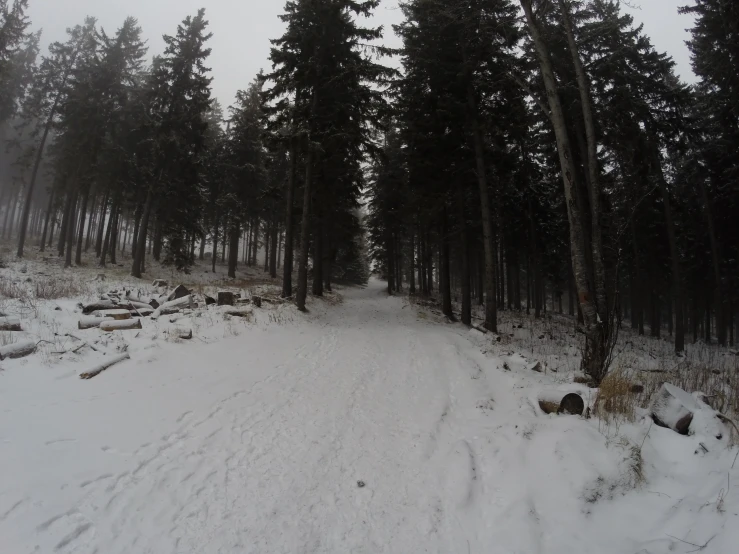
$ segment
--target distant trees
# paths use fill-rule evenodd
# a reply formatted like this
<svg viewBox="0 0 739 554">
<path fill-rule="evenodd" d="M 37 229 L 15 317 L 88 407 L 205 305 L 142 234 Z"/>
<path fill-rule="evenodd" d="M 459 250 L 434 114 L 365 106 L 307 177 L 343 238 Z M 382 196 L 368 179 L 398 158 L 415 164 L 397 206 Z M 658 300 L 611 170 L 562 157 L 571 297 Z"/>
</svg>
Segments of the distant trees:
<svg viewBox="0 0 739 554">
<path fill-rule="evenodd" d="M 378 0 L 287 0 L 282 17 L 286 33 L 272 41 L 271 71 L 260 75 L 225 108 L 211 96 L 208 23 L 202 9 L 165 38 L 166 50 L 148 64 L 138 22 L 130 17 L 110 36 L 89 18 L 43 54 L 26 16 L 27 0 L 0 0 L 0 235 L 17 237 L 17 256 L 25 256 L 31 236 L 42 251 L 54 245 L 67 266 L 80 265 L 91 250 L 102 267 L 130 254 L 132 275 L 144 276 L 148 257 L 184 271 L 209 253 L 212 272 L 221 260 L 234 278 L 239 263 L 261 267 L 275 278 L 282 264 L 282 295 L 305 309 L 308 292 L 320 297 L 338 279 L 364 283 L 368 277 L 368 256 L 387 281 L 388 291 L 438 296 L 445 316 L 471 326 L 478 313 L 485 328 L 497 330 L 499 310 L 525 310 L 538 317 L 557 310 L 577 318 L 576 329 L 587 337 L 582 368 L 598 383 L 608 369 L 618 330 L 625 318 L 637 332 L 671 336 L 680 355 L 688 338 L 734 345 L 739 245 L 732 239 L 739 210 L 736 151 L 739 147 L 739 81 L 736 75 L 739 10 L 727 0 L 700 0 L 680 10 L 696 17 L 689 46 L 698 83 L 689 88 L 676 77 L 672 58 L 658 51 L 616 0 L 406 0 L 400 4 L 405 20 L 394 29 L 403 41 L 398 53 L 379 45 L 384 30 L 361 26 L 379 5 Z M 382 56 L 399 55 L 400 72 L 380 64 Z"/>
</svg>

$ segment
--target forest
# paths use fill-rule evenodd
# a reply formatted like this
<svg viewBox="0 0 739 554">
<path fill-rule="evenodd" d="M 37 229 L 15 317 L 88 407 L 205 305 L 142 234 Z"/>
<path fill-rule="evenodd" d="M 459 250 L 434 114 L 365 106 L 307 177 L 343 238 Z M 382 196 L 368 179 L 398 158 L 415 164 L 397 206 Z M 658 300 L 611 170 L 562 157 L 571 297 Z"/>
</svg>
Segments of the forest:
<svg viewBox="0 0 739 554">
<path fill-rule="evenodd" d="M 374 28 L 367 23 L 381 0 L 287 0 L 282 17 L 286 32 L 272 41 L 269 67 L 246 84 L 227 108 L 212 95 L 209 62 L 211 33 L 204 8 L 172 27 L 164 51 L 151 56 L 136 18 L 130 16 L 112 33 L 90 17 L 67 31 L 67 40 L 41 48 L 42 38 L 27 15 L 29 0 L 0 0 L 0 233 L 19 259 L 38 251 L 62 257 L 66 268 L 80 265 L 88 253 L 103 267 L 126 262 L 133 277 L 143 277 L 153 259 L 187 272 L 197 260 L 225 263 L 232 277 L 239 263 L 259 266 L 282 281 L 282 294 L 304 311 L 308 294 L 320 296 L 336 282 L 366 283 L 371 269 L 387 280 L 387 292 L 439 297 L 442 313 L 469 326 L 480 312 L 484 329 L 496 332 L 499 311 L 523 311 L 540 319 L 553 312 L 571 315 L 584 339 L 583 369 L 596 385 L 605 377 L 619 329 L 628 325 L 640 334 L 669 336 L 679 357 L 690 340 L 733 347 L 739 301 L 739 155 L 739 4 L 730 0 L 700 0 L 679 9 L 685 16 L 695 83 L 681 82 L 671 56 L 659 51 L 617 0 L 411 0 L 399 3 L 405 20 L 393 29 Z M 394 32 L 403 40 L 400 49 L 385 47 L 382 37 Z"/>
</svg>

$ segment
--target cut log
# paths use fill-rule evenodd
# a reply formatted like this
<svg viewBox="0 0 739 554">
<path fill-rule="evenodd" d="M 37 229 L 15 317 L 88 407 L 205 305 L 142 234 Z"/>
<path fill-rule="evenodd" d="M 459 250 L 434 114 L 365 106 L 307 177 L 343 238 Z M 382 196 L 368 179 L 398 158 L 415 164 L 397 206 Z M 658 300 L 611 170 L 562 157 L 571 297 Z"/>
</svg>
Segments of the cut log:
<svg viewBox="0 0 739 554">
<path fill-rule="evenodd" d="M 120 362 L 131 358 L 128 353 L 124 353 L 113 357 L 101 363 L 87 371 L 80 374 L 80 378 L 85 380 L 90 379 L 95 376 L 99 374 L 112 366 Z"/>
<path fill-rule="evenodd" d="M 262 302 L 262 298 L 259 296 L 252 296 L 252 301 L 254 306 L 258 308 L 261 308 Z"/>
<path fill-rule="evenodd" d="M 99 326 L 102 331 L 109 332 L 120 330 L 142 329 L 141 319 L 130 319 L 126 320 L 104 320 Z"/>
<path fill-rule="evenodd" d="M 554 413 L 558 414 L 581 415 L 583 414 L 585 407 L 584 401 L 580 395 L 576 393 L 552 390 L 539 392 L 538 401 L 541 410 L 548 414 Z"/>
<path fill-rule="evenodd" d="M 95 328 L 99 328 L 100 324 L 106 321 L 115 321 L 112 319 L 107 319 L 99 317 L 93 316 L 87 316 L 85 317 L 81 317 L 78 323 L 78 329 L 82 330 L 87 329 Z"/>
<path fill-rule="evenodd" d="M 229 291 L 217 291 L 217 304 L 220 306 L 226 305 L 233 306 L 234 304 L 234 293 Z"/>
<path fill-rule="evenodd" d="M 120 308 L 115 309 L 105 310 L 98 310 L 92 313 L 93 316 L 105 318 L 110 319 L 120 320 L 124 320 L 131 319 L 131 314 L 128 309 Z"/>
<path fill-rule="evenodd" d="M 536 362 L 529 368 L 530 370 L 541 373 L 542 371 L 543 373 L 541 362 Z"/>
<path fill-rule="evenodd" d="M 89 315 L 93 312 L 101 310 L 115 309 L 117 308 L 117 304 L 111 300 L 101 301 L 86 305 L 82 307 L 83 314 Z"/>
<path fill-rule="evenodd" d="M 166 300 L 171 301 L 182 298 L 186 296 L 190 295 L 190 291 L 182 285 L 178 285 L 168 296 Z"/>
<path fill-rule="evenodd" d="M 694 397 L 682 389 L 666 382 L 655 395 L 650 408 L 651 415 L 655 424 L 659 426 L 669 428 L 682 435 L 687 435 L 695 412 L 700 409 L 700 406 Z"/>
<path fill-rule="evenodd" d="M 129 299 L 126 303 L 125 307 L 130 310 L 135 308 L 140 310 L 155 309 L 149 304 L 139 301 Z"/>
<path fill-rule="evenodd" d="M 245 318 L 247 319 L 251 317 L 252 313 L 250 310 L 228 310 L 223 313 L 226 315 L 234 317 L 240 317 Z"/>
<path fill-rule="evenodd" d="M 19 318 L 9 317 L 0 317 L 0 331 L 21 331 L 21 324 Z"/>
<path fill-rule="evenodd" d="M 37 345 L 37 341 L 24 341 L 22 342 L 15 343 L 0 347 L 0 360 L 3 360 L 7 358 L 18 358 L 26 356 L 35 352 Z"/>
<path fill-rule="evenodd" d="M 152 286 L 157 287 L 167 287 L 168 285 L 168 281 L 163 279 L 155 279 L 152 284 Z"/>
<path fill-rule="evenodd" d="M 150 307 L 151 307 L 156 310 L 160 306 L 160 302 L 157 301 L 157 299 L 152 299 L 149 303 Z"/>
<path fill-rule="evenodd" d="M 132 317 L 147 317 L 153 314 L 154 310 L 150 306 L 149 308 L 143 309 L 136 309 L 130 310 L 130 313 Z"/>
<path fill-rule="evenodd" d="M 216 299 L 212 298 L 211 296 L 205 295 L 204 297 L 206 306 L 209 305 L 216 304 Z"/>
<path fill-rule="evenodd" d="M 184 297 L 163 303 L 152 313 L 151 318 L 156 320 L 161 315 L 165 315 L 178 312 L 170 310 L 179 310 L 183 308 L 191 308 L 193 305 L 193 300 L 191 295 L 189 295 Z"/>
<path fill-rule="evenodd" d="M 191 340 L 193 336 L 192 329 L 181 329 L 177 331 L 177 335 L 179 339 L 186 340 Z"/>
</svg>

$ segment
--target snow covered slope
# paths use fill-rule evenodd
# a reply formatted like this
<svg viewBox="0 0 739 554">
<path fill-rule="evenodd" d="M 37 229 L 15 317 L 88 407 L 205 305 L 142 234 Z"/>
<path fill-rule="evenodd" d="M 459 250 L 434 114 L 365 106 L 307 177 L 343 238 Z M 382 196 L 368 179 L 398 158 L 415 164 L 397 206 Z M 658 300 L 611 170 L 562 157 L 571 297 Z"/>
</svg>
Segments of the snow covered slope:
<svg viewBox="0 0 739 554">
<path fill-rule="evenodd" d="M 169 344 L 162 341 L 133 351 L 131 359 L 89 381 L 81 381 L 72 366 L 17 364 L 0 373 L 0 551 L 4 554 L 47 553 L 416 553 L 682 553 L 687 552 L 730 553 L 739 545 L 739 464 L 730 470 L 736 451 L 710 442 L 710 437 L 684 437 L 646 422 L 621 427 L 618 435 L 600 433 L 598 420 L 542 414 L 533 400 L 540 388 L 569 387 L 512 362 L 505 371 L 506 352 L 490 352 L 490 339 L 459 326 L 436 322 L 402 299 L 386 297 L 377 281 L 366 289 L 346 289 L 344 302 L 331 307 L 316 301 L 311 313 L 280 324 L 257 326 L 214 343 Z M 701 440 L 710 453 L 694 454 Z"/>
</svg>

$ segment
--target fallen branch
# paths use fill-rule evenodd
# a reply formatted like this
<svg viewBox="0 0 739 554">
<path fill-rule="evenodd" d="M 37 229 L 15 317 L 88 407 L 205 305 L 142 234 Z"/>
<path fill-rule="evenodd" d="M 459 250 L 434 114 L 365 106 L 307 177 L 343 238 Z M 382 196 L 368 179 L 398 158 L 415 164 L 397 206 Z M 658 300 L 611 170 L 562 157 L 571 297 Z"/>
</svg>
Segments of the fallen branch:
<svg viewBox="0 0 739 554">
<path fill-rule="evenodd" d="M 114 365 L 120 362 L 131 358 L 130 357 L 129 353 L 125 353 L 114 357 L 94 367 L 88 371 L 81 373 L 80 376 L 81 379 L 89 379 L 95 376 L 109 368 Z"/>
</svg>

